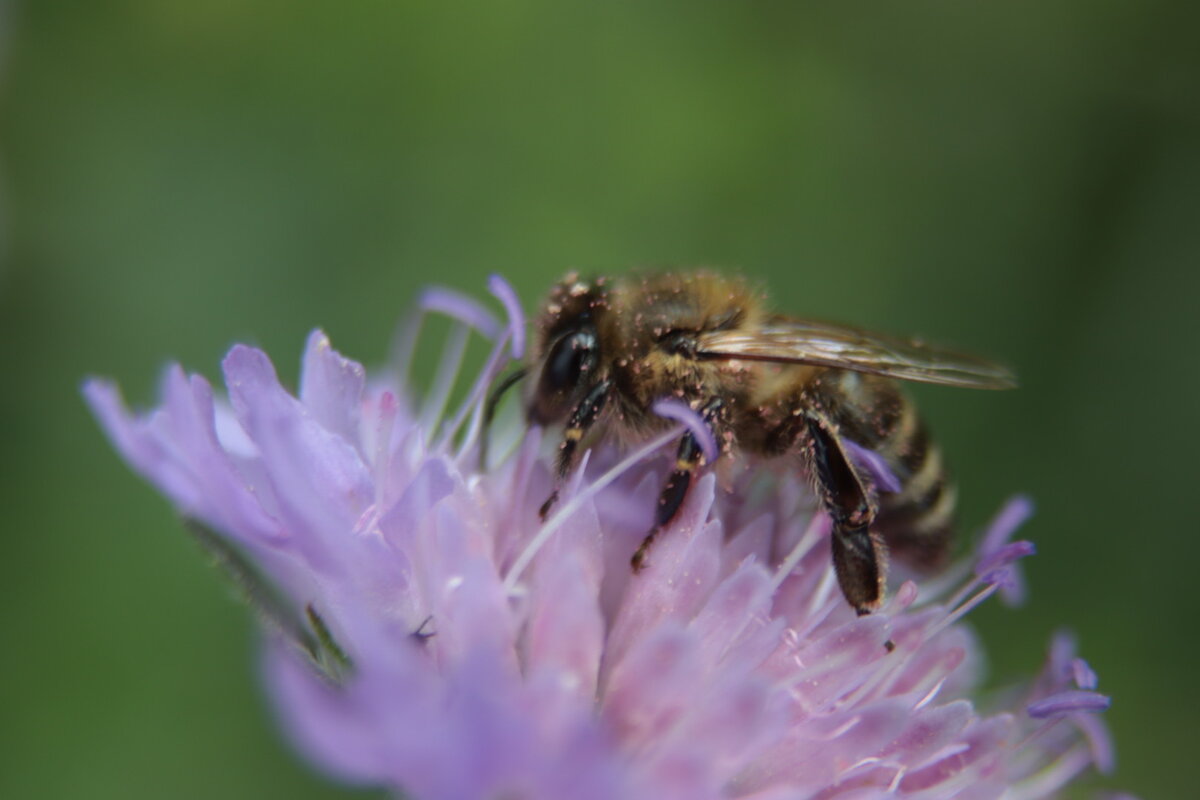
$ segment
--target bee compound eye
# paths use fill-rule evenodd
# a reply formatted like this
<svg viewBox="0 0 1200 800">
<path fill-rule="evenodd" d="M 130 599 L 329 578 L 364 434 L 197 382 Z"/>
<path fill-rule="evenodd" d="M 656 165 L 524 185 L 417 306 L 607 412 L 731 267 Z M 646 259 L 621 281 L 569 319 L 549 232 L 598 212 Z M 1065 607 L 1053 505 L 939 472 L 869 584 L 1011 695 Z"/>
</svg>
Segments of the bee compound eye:
<svg viewBox="0 0 1200 800">
<path fill-rule="evenodd" d="M 569 391 L 579 384 L 585 373 L 595 368 L 598 360 L 596 334 L 589 327 L 571 332 L 559 338 L 552 347 L 547 357 L 542 377 L 543 388 L 555 392 Z"/>
<path fill-rule="evenodd" d="M 596 370 L 599 362 L 598 341 L 594 329 L 588 327 L 569 331 L 554 342 L 545 356 L 536 391 L 532 397 L 527 412 L 530 422 L 541 425 L 550 424 L 562 420 L 570 411 L 572 404 L 589 381 L 588 375 Z"/>
</svg>

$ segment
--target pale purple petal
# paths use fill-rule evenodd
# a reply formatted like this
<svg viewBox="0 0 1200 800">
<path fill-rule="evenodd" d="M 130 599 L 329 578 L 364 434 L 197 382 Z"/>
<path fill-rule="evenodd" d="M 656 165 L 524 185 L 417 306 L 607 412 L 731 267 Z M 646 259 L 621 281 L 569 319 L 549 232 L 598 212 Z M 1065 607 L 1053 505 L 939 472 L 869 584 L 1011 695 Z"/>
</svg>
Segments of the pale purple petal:
<svg viewBox="0 0 1200 800">
<path fill-rule="evenodd" d="M 837 783 L 847 769 L 852 768 L 863 755 L 879 753 L 900 735 L 909 719 L 911 710 L 902 700 L 890 699 L 886 701 L 800 720 L 782 739 L 756 760 L 754 769 L 744 773 L 736 788 L 741 792 L 762 790 L 774 784 L 790 784 L 814 794 L 819 788 Z"/>
<path fill-rule="evenodd" d="M 234 459 L 220 448 L 214 425 L 214 413 L 211 391 L 203 378 L 193 377 L 190 381 L 176 365 L 165 372 L 162 388 L 165 399 L 164 407 L 136 419 L 126 411 L 116 388 L 107 382 L 92 380 L 84 385 L 84 395 L 113 443 L 135 469 L 154 483 L 186 514 L 203 520 L 215 528 L 246 542 L 274 539 L 280 536 L 279 524 L 262 506 L 263 498 L 254 495 L 254 487 L 246 482 L 236 468 Z"/>
<path fill-rule="evenodd" d="M 619 663 L 629 648 L 652 631 L 671 621 L 688 620 L 698 611 L 719 577 L 721 526 L 701 522 L 713 500 L 714 480 L 711 474 L 705 476 L 691 492 L 672 529 L 673 536 L 661 536 L 640 575 L 655 575 L 655 580 L 632 579 L 626 591 L 623 604 L 609 634 L 606 651 L 606 661 L 611 666 Z M 628 564 L 628 555 L 622 560 Z"/>
<path fill-rule="evenodd" d="M 308 668 L 295 657 L 284 643 L 274 642 L 267 648 L 264 658 L 264 685 L 272 696 L 284 730 L 297 748 L 334 777 L 347 782 L 363 784 L 384 783 L 388 774 L 388 756 L 386 744 L 357 705 L 343 690 L 315 679 Z"/>
<path fill-rule="evenodd" d="M 551 569 L 537 569 L 538 591 L 532 604 L 525 641 L 524 661 L 543 671 L 584 702 L 595 696 L 604 641 L 605 624 L 595 600 L 599 587 L 599 574 L 587 567 L 579 557 L 563 556 L 566 560 Z"/>
<path fill-rule="evenodd" d="M 967 730 L 957 746 L 948 748 L 945 756 L 922 768 L 917 769 L 905 775 L 900 785 L 903 792 L 914 793 L 939 787 L 944 791 L 932 796 L 960 797 L 959 792 L 989 773 L 1000 768 L 1004 742 L 1008 741 L 1015 726 L 1013 718 L 1005 714 L 982 720 L 976 720 Z"/>
<path fill-rule="evenodd" d="M 701 646 L 705 663 L 714 663 L 723 658 L 741 656 L 733 650 L 754 627 L 754 619 L 766 619 L 769 613 L 771 588 L 769 575 L 759 566 L 751 562 L 742 562 L 734 573 L 719 584 L 688 626 L 701 637 Z"/>
<path fill-rule="evenodd" d="M 626 743 L 633 747 L 644 746 L 651 742 L 687 708 L 702 678 L 689 667 L 699 648 L 697 638 L 676 623 L 664 622 L 640 640 L 612 672 L 606 684 L 603 707 L 606 721 Z"/>
<path fill-rule="evenodd" d="M 905 764 L 920 765 L 931 759 L 938 753 L 955 742 L 974 717 L 974 710 L 966 700 L 960 700 L 941 706 L 927 707 L 912 715 L 906 727 L 879 755 L 883 758 Z"/>
<path fill-rule="evenodd" d="M 93 379 L 84 384 L 84 395 L 112 444 L 131 466 L 146 477 L 185 511 L 197 509 L 202 503 L 200 492 L 191 479 L 190 472 L 169 453 L 164 443 L 154 436 L 147 418 L 136 420 L 127 412 L 116 386 L 106 381 Z"/>
<path fill-rule="evenodd" d="M 309 336 L 302 363 L 299 398 L 316 420 L 328 430 L 339 435 L 353 446 L 361 447 L 361 411 L 365 381 L 365 371 L 361 365 L 342 356 L 333 349 L 327 336 L 320 330 L 314 330 Z"/>
<path fill-rule="evenodd" d="M 352 530 L 373 498 L 371 476 L 356 450 L 341 437 L 326 430 L 280 386 L 270 362 L 261 351 L 237 345 L 222 363 L 233 406 L 242 426 L 260 448 L 264 461 L 270 465 L 269 486 L 278 504 L 277 513 L 286 530 L 322 569 L 335 569 L 343 559 L 336 541 Z"/>
<path fill-rule="evenodd" d="M 420 525 L 439 502 L 452 494 L 459 485 L 448 463 L 442 459 L 430 459 L 421 465 L 418 471 L 406 485 L 396 502 L 381 517 L 379 524 L 385 538 L 393 547 L 402 552 L 415 547 L 414 538 L 424 528 Z"/>
</svg>

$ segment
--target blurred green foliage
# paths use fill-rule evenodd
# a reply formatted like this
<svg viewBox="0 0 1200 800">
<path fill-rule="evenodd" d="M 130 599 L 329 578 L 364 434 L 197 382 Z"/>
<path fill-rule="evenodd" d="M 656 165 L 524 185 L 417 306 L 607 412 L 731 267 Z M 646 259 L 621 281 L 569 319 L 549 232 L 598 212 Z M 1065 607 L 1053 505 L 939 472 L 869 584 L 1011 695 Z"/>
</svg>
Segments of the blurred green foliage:
<svg viewBox="0 0 1200 800">
<path fill-rule="evenodd" d="M 1033 602 L 1016 612 L 995 605 L 975 615 L 999 683 L 1035 669 L 1048 633 L 1069 622 L 1115 702 L 1110 714 L 1122 762 L 1110 784 L 1155 797 L 1186 796 L 1196 710 L 1193 574 L 1200 557 L 1190 493 L 1195 476 L 1200 225 L 1200 49 L 1191 5 L 1154 1 L 823 3 L 457 4 L 124 0 L 100 3 L 31 0 L 5 5 L 0 132 L 5 219 L 0 282 L 0 334 L 8 344 L 0 404 L 3 539 L 0 795 L 7 797 L 340 797 L 297 760 L 275 732 L 256 680 L 252 626 L 159 497 L 122 467 L 79 401 L 78 384 L 87 373 L 116 376 L 135 403 L 150 403 L 155 373 L 169 357 L 217 378 L 217 360 L 234 339 L 261 343 L 293 381 L 305 332 L 321 324 L 341 350 L 370 364 L 383 359 L 393 325 L 420 285 L 434 280 L 476 292 L 492 270 L 510 277 L 528 304 L 567 267 L 610 272 L 640 265 L 716 265 L 765 279 L 781 309 L 926 336 L 1012 361 L 1024 380 L 1016 394 L 917 390 L 961 477 L 966 525 L 977 527 L 1009 492 L 1032 492 L 1041 511 L 1026 531 L 1040 546 L 1028 569 Z"/>
</svg>

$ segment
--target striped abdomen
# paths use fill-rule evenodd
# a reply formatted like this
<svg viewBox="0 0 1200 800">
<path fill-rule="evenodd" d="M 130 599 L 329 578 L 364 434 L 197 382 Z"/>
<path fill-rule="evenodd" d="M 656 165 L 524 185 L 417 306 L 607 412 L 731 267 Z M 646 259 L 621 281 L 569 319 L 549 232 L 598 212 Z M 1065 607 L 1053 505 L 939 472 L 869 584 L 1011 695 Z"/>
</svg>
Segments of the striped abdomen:
<svg viewBox="0 0 1200 800">
<path fill-rule="evenodd" d="M 883 535 L 891 553 L 918 568 L 933 569 L 943 564 L 948 556 L 953 534 L 956 490 L 946 477 L 940 448 L 932 440 L 913 403 L 901 391 L 897 383 L 888 379 L 869 375 L 840 371 L 822 376 L 826 411 L 838 425 L 840 435 L 875 452 L 883 458 L 897 478 L 901 487 L 897 493 L 878 493 L 879 510 L 873 528 Z"/>
</svg>

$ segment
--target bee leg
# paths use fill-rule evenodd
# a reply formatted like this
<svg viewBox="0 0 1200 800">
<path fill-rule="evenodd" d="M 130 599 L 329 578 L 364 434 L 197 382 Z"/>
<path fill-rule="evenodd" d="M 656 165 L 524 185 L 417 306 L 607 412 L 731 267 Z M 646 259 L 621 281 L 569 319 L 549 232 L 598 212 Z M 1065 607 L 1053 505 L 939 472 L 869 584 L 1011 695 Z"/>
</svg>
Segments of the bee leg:
<svg viewBox="0 0 1200 800">
<path fill-rule="evenodd" d="M 479 471 L 485 471 L 487 467 L 487 460 L 490 441 L 489 438 L 490 428 L 495 416 L 500 401 L 505 393 L 528 374 L 528 367 L 522 366 L 503 378 L 489 393 L 485 402 L 481 429 L 478 462 Z"/>
<path fill-rule="evenodd" d="M 612 381 L 607 379 L 596 383 L 584 396 L 572 411 L 564 430 L 556 460 L 555 479 L 555 488 L 539 510 L 540 519 L 545 519 L 558 498 L 558 486 L 569 476 L 575 465 L 578 446 L 602 412 L 611 394 Z"/>
<path fill-rule="evenodd" d="M 886 572 L 886 550 L 881 538 L 870 530 L 877 511 L 869 486 L 852 465 L 837 437 L 826 420 L 808 416 L 806 420 L 811 470 L 816 482 L 821 502 L 832 518 L 833 528 L 831 543 L 834 567 L 843 595 L 860 616 L 878 609 L 882 602 Z"/>
<path fill-rule="evenodd" d="M 661 493 L 656 509 L 655 523 L 632 556 L 631 565 L 635 573 L 645 567 L 648 552 L 659 532 L 672 521 L 683 504 L 691 485 L 693 473 L 706 462 L 702 450 L 692 431 L 687 431 L 681 440 L 678 448 L 675 468 L 668 478 Z M 700 412 L 705 422 L 712 429 L 718 423 L 724 404 L 720 398 L 713 398 L 704 405 Z"/>
</svg>

